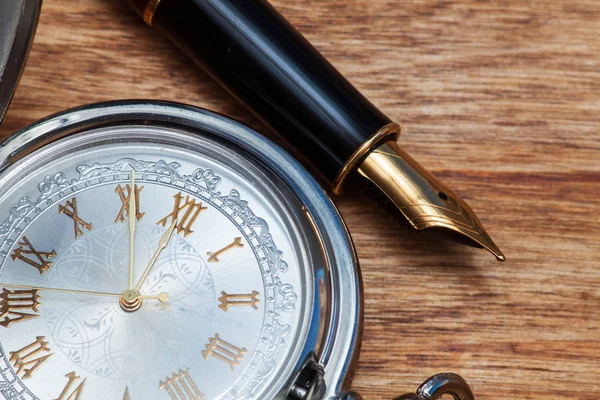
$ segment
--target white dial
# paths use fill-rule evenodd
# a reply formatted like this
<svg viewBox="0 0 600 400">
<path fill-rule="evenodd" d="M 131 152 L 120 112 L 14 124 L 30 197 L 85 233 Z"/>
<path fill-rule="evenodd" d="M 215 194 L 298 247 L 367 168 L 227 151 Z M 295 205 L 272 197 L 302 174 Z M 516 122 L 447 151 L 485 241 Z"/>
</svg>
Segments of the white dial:
<svg viewBox="0 0 600 400">
<path fill-rule="evenodd" d="M 68 400 L 141 399 L 259 399 L 300 357 L 297 344 L 304 340 L 314 284 L 309 273 L 310 252 L 277 185 L 250 164 L 241 164 L 243 158 L 220 145 L 186 146 L 184 136 L 166 129 L 144 131 L 145 142 L 131 140 L 135 130 L 113 129 L 52 144 L 12 169 L 4 179 L 13 182 L 0 198 L 0 399 Z"/>
</svg>

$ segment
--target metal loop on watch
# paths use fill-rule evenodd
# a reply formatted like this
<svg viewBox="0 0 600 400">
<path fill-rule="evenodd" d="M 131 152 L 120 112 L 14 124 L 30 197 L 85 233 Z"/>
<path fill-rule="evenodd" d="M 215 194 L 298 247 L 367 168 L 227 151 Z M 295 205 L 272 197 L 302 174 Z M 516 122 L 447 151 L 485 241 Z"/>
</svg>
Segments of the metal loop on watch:
<svg viewBox="0 0 600 400">
<path fill-rule="evenodd" d="M 419 388 L 416 393 L 403 395 L 395 398 L 394 400 L 437 400 L 446 395 L 452 396 L 454 400 L 475 400 L 472 392 L 466 381 L 459 375 L 452 373 L 441 373 L 430 378 L 423 383 Z M 338 396 L 335 400 L 363 400 L 363 398 L 359 393 L 353 392 L 345 392 Z"/>
<path fill-rule="evenodd" d="M 469 386 L 461 376 L 451 373 L 443 373 L 434 376 L 425 381 L 419 388 L 416 394 L 409 394 L 398 397 L 394 400 L 436 400 L 440 398 L 444 395 L 450 395 L 456 400 L 474 400 L 474 396 Z"/>
</svg>

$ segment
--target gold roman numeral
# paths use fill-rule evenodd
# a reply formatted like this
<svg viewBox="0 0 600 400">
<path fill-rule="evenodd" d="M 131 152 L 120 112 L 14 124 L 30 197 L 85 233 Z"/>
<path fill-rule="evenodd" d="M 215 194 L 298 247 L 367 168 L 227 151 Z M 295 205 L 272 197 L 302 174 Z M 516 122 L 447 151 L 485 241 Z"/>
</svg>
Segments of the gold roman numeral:
<svg viewBox="0 0 600 400">
<path fill-rule="evenodd" d="M 39 299 L 38 290 L 17 290 L 11 291 L 5 288 L 0 295 L 0 326 L 7 327 L 14 323 L 22 322 L 39 317 L 38 312 L 38 308 L 40 304 Z"/>
<path fill-rule="evenodd" d="M 24 373 L 21 379 L 28 379 L 32 377 L 33 373 L 37 371 L 48 359 L 54 355 L 50 350 L 44 336 L 38 336 L 34 342 L 15 352 L 10 352 L 10 358 L 9 360 L 17 371 L 17 375 Z"/>
<path fill-rule="evenodd" d="M 69 379 L 65 387 L 58 398 L 55 400 L 79 400 L 82 392 L 85 386 L 87 379 L 86 377 L 72 392 L 71 388 L 81 379 L 74 371 L 64 375 Z"/>
<path fill-rule="evenodd" d="M 213 253 L 214 252 L 206 252 L 209 257 L 208 262 L 213 263 L 217 263 L 220 261 L 218 257 L 231 250 L 235 248 L 243 248 L 244 246 L 241 242 L 242 238 L 240 237 L 236 237 L 233 242 L 219 250 Z"/>
<path fill-rule="evenodd" d="M 238 366 L 243 359 L 245 354 L 247 354 L 247 350 L 244 348 L 239 348 L 221 339 L 217 333 L 214 338 L 209 338 L 209 343 L 205 345 L 207 349 L 202 351 L 203 356 L 207 360 L 211 355 L 229 365 L 232 371 Z"/>
<path fill-rule="evenodd" d="M 114 192 L 118 194 L 122 204 L 121 208 L 115 220 L 115 223 L 121 222 L 125 222 L 125 214 L 129 215 L 129 204 L 130 198 L 132 194 L 131 185 L 128 183 L 124 189 L 121 185 L 118 185 Z M 145 212 L 140 214 L 140 194 L 145 186 L 139 187 L 135 184 L 134 192 L 136 207 L 136 218 L 139 222 L 145 216 Z"/>
<path fill-rule="evenodd" d="M 57 256 L 56 251 L 47 252 L 37 251 L 26 237 L 24 236 L 18 244 L 19 247 L 15 249 L 11 257 L 15 261 L 18 259 L 36 268 L 42 275 L 49 270 L 53 263 L 49 259 Z"/>
<path fill-rule="evenodd" d="M 249 306 L 256 310 L 258 309 L 257 305 L 259 302 L 258 297 L 260 292 L 254 291 L 250 294 L 229 294 L 223 291 L 221 291 L 222 296 L 218 299 L 221 303 L 218 307 L 227 312 L 230 307 L 239 306 Z"/>
<path fill-rule="evenodd" d="M 205 399 L 205 395 L 199 391 L 198 387 L 189 375 L 189 369 L 184 370 L 186 371 L 180 370 L 178 374 L 173 373 L 172 377 L 167 377 L 165 381 L 161 381 L 159 386 L 160 390 L 166 390 L 172 400 L 201 400 Z"/>
<path fill-rule="evenodd" d="M 173 211 L 157 223 L 159 225 L 166 226 L 170 219 L 171 223 L 176 220 L 178 221 L 176 227 L 177 233 L 184 232 L 184 237 L 186 237 L 193 233 L 192 226 L 196 221 L 200 213 L 208 208 L 202 206 L 202 202 L 196 202 L 195 198 L 190 198 L 190 196 L 185 196 L 185 202 L 182 202 L 184 198 L 182 192 L 180 192 L 174 196 L 175 200 L 174 204 Z M 184 213 L 180 218 L 180 213 Z"/>
<path fill-rule="evenodd" d="M 92 230 L 92 224 L 85 221 L 78 215 L 77 203 L 77 199 L 73 196 L 72 200 L 67 200 L 65 207 L 59 203 L 59 213 L 64 214 L 71 218 L 74 222 L 74 226 L 75 240 L 84 235 L 83 228 L 84 228 L 91 232 Z"/>
</svg>

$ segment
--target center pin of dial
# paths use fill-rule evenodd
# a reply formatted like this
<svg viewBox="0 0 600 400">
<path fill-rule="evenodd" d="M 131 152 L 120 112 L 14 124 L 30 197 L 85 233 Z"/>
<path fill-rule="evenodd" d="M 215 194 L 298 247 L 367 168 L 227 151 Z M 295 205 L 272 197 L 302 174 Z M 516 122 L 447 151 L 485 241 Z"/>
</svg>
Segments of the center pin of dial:
<svg viewBox="0 0 600 400">
<path fill-rule="evenodd" d="M 122 309 L 127 312 L 132 312 L 136 311 L 141 307 L 142 301 L 140 293 L 132 289 L 128 289 L 130 290 L 125 290 L 122 294 L 120 298 L 119 303 Z"/>
</svg>

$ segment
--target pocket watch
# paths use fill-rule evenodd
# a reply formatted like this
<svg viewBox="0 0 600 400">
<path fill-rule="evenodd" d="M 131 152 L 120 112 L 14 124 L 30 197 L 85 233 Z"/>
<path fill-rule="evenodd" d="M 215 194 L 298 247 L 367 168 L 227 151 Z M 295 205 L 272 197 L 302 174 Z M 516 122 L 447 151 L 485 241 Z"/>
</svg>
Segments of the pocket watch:
<svg viewBox="0 0 600 400">
<path fill-rule="evenodd" d="M 162 103 L 119 102 L 89 106 L 54 116 L 12 136 L 0 149 L 3 168 L 0 177 L 0 391 L 5 399 L 75 400 L 128 399 L 302 399 L 359 398 L 342 392 L 359 347 L 361 319 L 361 289 L 358 265 L 350 238 L 335 207 L 310 175 L 280 148 L 242 125 L 217 114 L 187 106 Z M 455 384 L 457 377 L 446 375 L 434 378 L 435 383 L 445 379 Z"/>
<path fill-rule="evenodd" d="M 144 101 L 121 101 L 86 106 L 52 116 L 10 136 L 0 147 L 0 400 L 76 400 L 321 399 L 358 400 L 360 395 L 349 390 L 351 375 L 359 352 L 362 322 L 362 295 L 359 265 L 348 231 L 329 197 L 304 168 L 278 146 L 242 124 L 209 111 L 181 104 Z M 15 0 L 0 3 L 0 118 L 4 114 L 17 83 L 35 30 L 40 2 Z M 459 400 L 474 399 L 466 381 L 450 372 L 429 378 L 416 392 L 398 398 L 406 400 L 436 399 L 447 393 Z"/>
</svg>

